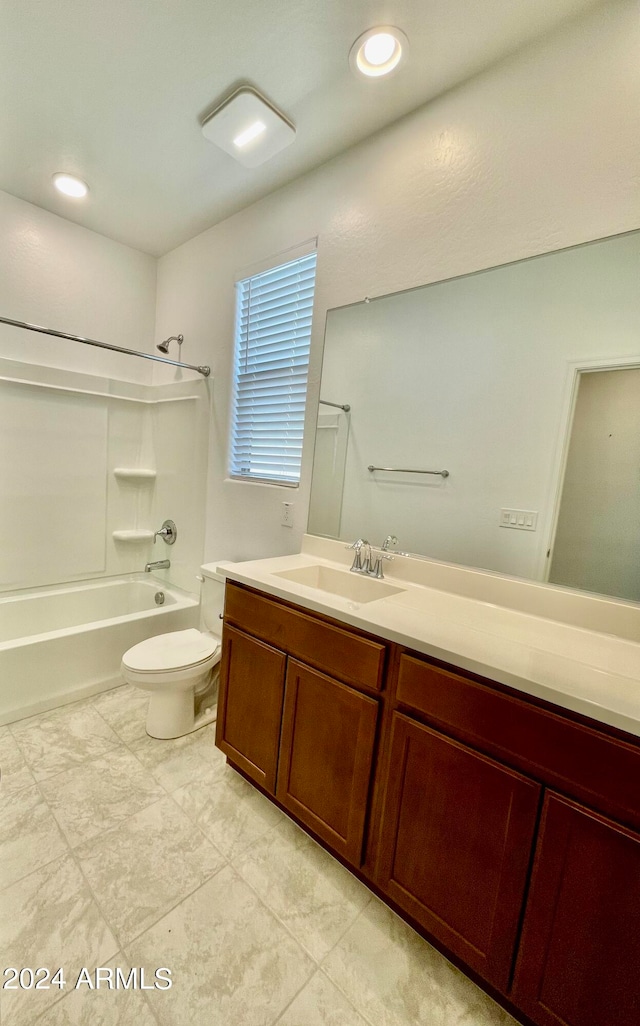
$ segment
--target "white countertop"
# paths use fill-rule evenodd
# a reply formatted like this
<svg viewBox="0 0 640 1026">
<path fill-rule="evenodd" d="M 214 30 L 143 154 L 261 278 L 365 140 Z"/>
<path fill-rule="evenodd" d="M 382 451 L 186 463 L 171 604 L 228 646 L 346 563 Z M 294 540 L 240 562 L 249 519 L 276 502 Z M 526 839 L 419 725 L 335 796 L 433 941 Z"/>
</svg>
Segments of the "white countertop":
<svg viewBox="0 0 640 1026">
<path fill-rule="evenodd" d="M 385 567 L 385 581 L 402 589 L 395 594 L 361 604 L 275 575 L 284 571 L 321 565 L 348 573 L 352 556 L 342 543 L 305 535 L 302 553 L 253 561 L 216 563 L 203 568 L 387 639 L 618 728 L 640 737 L 640 642 L 632 639 L 640 636 L 640 606 L 467 569 L 431 561 L 398 556 Z M 589 628 L 596 622 L 612 632 L 620 628 L 622 637 Z M 540 615 L 547 607 L 563 620 Z"/>
</svg>

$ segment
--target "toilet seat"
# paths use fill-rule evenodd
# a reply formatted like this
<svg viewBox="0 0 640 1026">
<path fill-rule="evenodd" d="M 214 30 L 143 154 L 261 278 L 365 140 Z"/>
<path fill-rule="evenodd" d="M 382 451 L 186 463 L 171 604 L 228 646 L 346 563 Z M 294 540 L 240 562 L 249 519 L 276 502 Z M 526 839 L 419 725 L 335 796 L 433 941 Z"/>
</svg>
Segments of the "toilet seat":
<svg viewBox="0 0 640 1026">
<path fill-rule="evenodd" d="M 127 651 L 122 658 L 122 666 L 136 674 L 167 675 L 192 668 L 196 669 L 214 659 L 220 647 L 220 640 L 193 628 L 186 630 L 162 634 L 138 643 Z"/>
</svg>

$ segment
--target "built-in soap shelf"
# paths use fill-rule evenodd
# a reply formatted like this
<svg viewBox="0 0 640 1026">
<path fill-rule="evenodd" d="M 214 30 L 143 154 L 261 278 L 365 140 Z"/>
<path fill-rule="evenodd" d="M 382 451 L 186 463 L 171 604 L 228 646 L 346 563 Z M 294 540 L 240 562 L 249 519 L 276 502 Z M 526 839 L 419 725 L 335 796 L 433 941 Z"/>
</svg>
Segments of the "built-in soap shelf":
<svg viewBox="0 0 640 1026">
<path fill-rule="evenodd" d="M 134 481 L 138 481 L 142 483 L 155 480 L 156 476 L 156 470 L 149 468 L 138 468 L 116 467 L 113 472 L 116 478 Z"/>
<path fill-rule="evenodd" d="M 156 470 L 152 468 L 140 467 L 117 467 L 112 471 L 117 479 L 127 481 L 134 485 L 142 486 L 153 483 L 156 478 Z M 146 529 L 124 529 L 112 531 L 112 539 L 117 542 L 132 543 L 146 542 L 154 540 L 154 532 Z"/>
<path fill-rule="evenodd" d="M 112 532 L 112 537 L 115 541 L 131 543 L 137 542 L 148 541 L 154 539 L 154 532 L 150 530 L 136 529 L 131 529 L 127 530 L 116 530 Z"/>
</svg>

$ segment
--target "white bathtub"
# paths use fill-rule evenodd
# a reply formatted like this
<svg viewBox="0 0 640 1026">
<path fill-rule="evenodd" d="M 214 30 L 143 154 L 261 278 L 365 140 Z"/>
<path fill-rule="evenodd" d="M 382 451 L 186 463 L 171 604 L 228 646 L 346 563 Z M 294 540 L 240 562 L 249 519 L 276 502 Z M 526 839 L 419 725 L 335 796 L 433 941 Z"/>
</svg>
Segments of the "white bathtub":
<svg viewBox="0 0 640 1026">
<path fill-rule="evenodd" d="M 115 578 L 15 592 L 0 596 L 0 725 L 103 691 L 122 682 L 119 671 L 122 655 L 129 647 L 155 634 L 198 626 L 199 602 L 196 597 L 143 573 L 137 573 Z M 164 603 L 158 606 L 154 599 L 158 592 L 164 592 Z"/>
</svg>

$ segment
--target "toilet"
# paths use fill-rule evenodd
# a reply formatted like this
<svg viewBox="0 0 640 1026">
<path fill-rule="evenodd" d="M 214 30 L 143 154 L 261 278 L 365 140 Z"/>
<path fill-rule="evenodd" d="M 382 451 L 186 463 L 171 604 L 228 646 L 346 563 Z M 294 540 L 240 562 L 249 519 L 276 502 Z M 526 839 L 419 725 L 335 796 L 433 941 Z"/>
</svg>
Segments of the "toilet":
<svg viewBox="0 0 640 1026">
<path fill-rule="evenodd" d="M 201 601 L 201 630 L 194 628 L 161 634 L 136 644 L 122 655 L 121 673 L 126 683 L 148 692 L 150 696 L 146 722 L 147 735 L 160 739 L 173 739 L 190 733 L 216 720 L 218 675 L 216 671 L 221 656 L 220 618 L 223 602 L 223 580 L 210 565 L 202 568 Z"/>
</svg>

